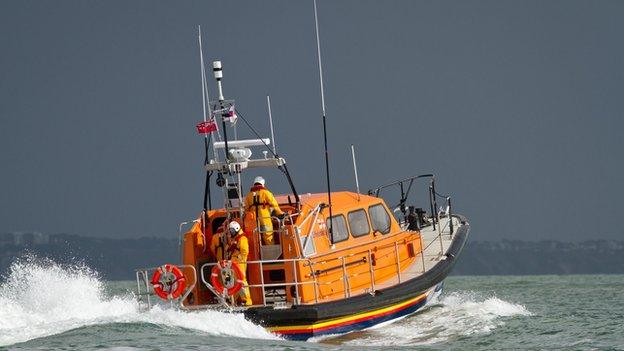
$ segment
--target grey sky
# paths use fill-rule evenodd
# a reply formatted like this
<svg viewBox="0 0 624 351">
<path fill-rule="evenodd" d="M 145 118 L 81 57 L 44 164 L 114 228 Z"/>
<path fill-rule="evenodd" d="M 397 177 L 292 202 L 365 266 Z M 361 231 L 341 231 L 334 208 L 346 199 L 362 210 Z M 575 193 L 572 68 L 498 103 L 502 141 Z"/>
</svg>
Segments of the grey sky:
<svg viewBox="0 0 624 351">
<path fill-rule="evenodd" d="M 619 223 L 624 207 L 622 121 L 624 80 L 623 1 L 591 1 L 319 1 L 333 189 L 354 189 L 348 144 L 356 144 L 362 188 L 366 189 L 397 178 L 433 171 L 437 174 L 439 191 L 452 193 L 457 210 L 471 217 L 474 239 L 562 239 L 621 238 Z M 278 150 L 287 158 L 299 192 L 317 192 L 325 190 L 318 82 L 311 1 L 195 1 L 191 2 L 105 1 L 1 1 L 0 12 L 0 231 L 29 230 L 113 236 L 174 235 L 179 222 L 193 217 L 202 209 L 202 141 L 193 126 L 202 118 L 196 25 L 203 25 L 207 60 L 223 60 L 225 97 L 236 98 L 238 109 L 268 137 L 265 94 L 272 95 Z M 278 192 L 288 190 L 276 173 L 270 173 L 268 185 Z"/>
</svg>

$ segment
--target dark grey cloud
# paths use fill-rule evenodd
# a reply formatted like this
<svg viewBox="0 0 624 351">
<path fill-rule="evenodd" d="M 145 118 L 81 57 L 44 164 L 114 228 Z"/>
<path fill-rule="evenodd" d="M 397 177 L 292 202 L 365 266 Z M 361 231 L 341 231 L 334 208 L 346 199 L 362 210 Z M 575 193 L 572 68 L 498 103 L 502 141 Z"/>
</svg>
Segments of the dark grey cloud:
<svg viewBox="0 0 624 351">
<path fill-rule="evenodd" d="M 620 238 L 618 226 L 624 192 L 622 154 L 624 66 L 622 1 L 499 1 L 389 2 L 320 0 L 319 9 L 326 87 L 333 188 L 354 189 L 348 145 L 356 145 L 363 189 L 403 176 L 434 171 L 441 191 L 453 193 L 456 208 L 471 218 L 476 239 L 516 238 L 549 239 Z M 271 94 L 279 151 L 288 158 L 295 181 L 302 192 L 324 191 L 322 140 L 312 3 L 287 1 L 247 2 L 217 1 L 170 2 L 126 1 L 1 1 L 0 6 L 0 169 L 0 231 L 28 229 L 113 236 L 173 235 L 179 222 L 197 215 L 202 204 L 202 139 L 195 134 L 194 124 L 202 118 L 196 25 L 203 25 L 207 60 L 221 59 L 224 64 L 226 97 L 236 98 L 239 110 L 268 136 L 265 95 Z M 276 172 L 267 174 L 272 189 L 288 191 Z"/>
</svg>

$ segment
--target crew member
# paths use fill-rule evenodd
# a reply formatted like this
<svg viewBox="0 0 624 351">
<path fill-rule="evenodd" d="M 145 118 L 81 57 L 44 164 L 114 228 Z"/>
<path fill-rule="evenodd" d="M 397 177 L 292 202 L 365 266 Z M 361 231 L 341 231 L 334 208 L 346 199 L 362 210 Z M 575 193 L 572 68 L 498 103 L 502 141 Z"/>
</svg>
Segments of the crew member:
<svg viewBox="0 0 624 351">
<path fill-rule="evenodd" d="M 227 235 L 223 231 L 213 234 L 210 245 L 210 251 L 215 258 L 216 262 L 226 259 L 224 252 L 226 251 L 227 239 Z"/>
<path fill-rule="evenodd" d="M 252 304 L 246 276 L 247 259 L 249 252 L 249 247 L 248 240 L 243 231 L 239 223 L 235 221 L 231 221 L 229 224 L 229 234 L 230 238 L 228 244 L 228 255 L 230 259 L 238 264 L 243 274 L 242 280 L 245 286 L 240 291 L 238 295 L 242 304 L 247 306 Z"/>
<path fill-rule="evenodd" d="M 255 216 L 255 220 L 257 227 L 262 234 L 262 240 L 264 245 L 274 245 L 273 230 L 273 226 L 271 218 L 271 209 L 272 207 L 276 215 L 280 217 L 284 216 L 284 212 L 280 208 L 272 193 L 264 187 L 265 181 L 263 177 L 259 176 L 254 179 L 254 184 L 250 191 L 245 198 L 245 210 Z"/>
</svg>

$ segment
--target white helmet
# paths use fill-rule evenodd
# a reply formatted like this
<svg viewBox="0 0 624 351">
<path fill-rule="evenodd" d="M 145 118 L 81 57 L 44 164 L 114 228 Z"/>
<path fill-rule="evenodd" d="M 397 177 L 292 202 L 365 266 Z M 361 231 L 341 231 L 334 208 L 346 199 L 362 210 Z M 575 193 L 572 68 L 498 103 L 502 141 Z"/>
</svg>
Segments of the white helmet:
<svg viewBox="0 0 624 351">
<path fill-rule="evenodd" d="M 265 179 L 261 176 L 256 176 L 254 180 L 254 184 L 259 184 L 263 186 L 265 185 Z"/>
<path fill-rule="evenodd" d="M 231 235 L 237 234 L 240 231 L 241 227 L 239 223 L 235 221 L 231 221 L 229 224 L 229 231 Z"/>
</svg>

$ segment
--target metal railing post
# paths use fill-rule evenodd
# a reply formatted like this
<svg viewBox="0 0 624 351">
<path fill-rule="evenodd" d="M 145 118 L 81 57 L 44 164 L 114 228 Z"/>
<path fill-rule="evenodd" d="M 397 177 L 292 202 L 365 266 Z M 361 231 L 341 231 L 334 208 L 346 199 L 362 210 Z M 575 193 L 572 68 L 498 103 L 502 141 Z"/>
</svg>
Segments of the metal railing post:
<svg viewBox="0 0 624 351">
<path fill-rule="evenodd" d="M 295 261 L 293 258 L 292 262 L 294 278 L 295 278 L 295 294 L 296 298 L 295 300 L 295 304 L 298 305 L 300 304 L 300 300 L 298 288 L 299 287 L 298 282 L 297 272 L 296 267 Z"/>
<path fill-rule="evenodd" d="M 348 279 L 345 262 L 344 256 L 341 257 L 343 276 L 343 284 L 345 296 L 345 298 L 348 298 L 350 293 L 349 291 L 350 289 L 348 286 Z"/>
<path fill-rule="evenodd" d="M 433 201 L 433 205 L 435 213 L 434 212 L 435 216 L 434 222 L 438 223 L 437 229 L 440 243 L 441 247 L 440 255 L 444 255 L 444 248 L 442 238 L 442 228 L 440 222 L 440 218 L 438 210 L 436 197 L 437 195 L 435 189 L 435 181 L 433 178 L 431 181 L 431 187 L 430 187 L 432 195 Z M 436 229 L 434 225 L 434 230 Z"/>
<path fill-rule="evenodd" d="M 433 226 L 433 230 L 436 230 L 436 225 L 434 215 L 435 210 L 434 209 L 434 198 L 435 196 L 433 192 L 433 188 L 431 184 L 429 187 L 429 195 L 431 215 Z"/>
<path fill-rule="evenodd" d="M 142 301 L 142 297 L 140 279 L 140 274 L 142 274 L 138 271 L 135 272 L 136 277 L 137 289 L 137 299 L 139 302 L 140 304 Z"/>
<path fill-rule="evenodd" d="M 151 304 L 150 287 L 147 277 L 147 270 L 146 270 L 144 271 L 143 272 L 143 276 L 146 288 L 148 307 L 149 308 L 151 308 Z"/>
<path fill-rule="evenodd" d="M 437 203 L 435 187 L 435 180 L 433 177 L 431 181 L 431 185 L 433 200 L 433 205 L 435 213 L 435 217 L 439 227 L 439 215 Z"/>
<path fill-rule="evenodd" d="M 398 244 L 399 243 L 395 242 L 395 251 L 397 270 L 398 282 L 401 283 L 401 277 L 400 264 L 400 260 L 398 246 Z"/>
<path fill-rule="evenodd" d="M 448 216 L 450 223 L 450 227 L 449 225 L 450 231 L 450 235 L 452 236 L 454 229 L 453 222 L 452 213 L 451 196 L 447 197 L 448 211 Z"/>
<path fill-rule="evenodd" d="M 422 238 L 422 234 L 420 235 L 419 236 L 421 247 L 421 257 L 422 261 L 423 273 L 424 274 L 426 270 L 425 261 L 425 256 L 424 258 L 425 253 L 424 249 L 425 251 L 424 243 Z"/>
<path fill-rule="evenodd" d="M 260 269 L 260 277 L 262 288 L 262 298 L 263 306 L 266 306 L 266 295 L 263 270 L 263 264 L 261 259 L 259 263 Z"/>
<path fill-rule="evenodd" d="M 444 253 L 444 249 L 442 237 L 442 233 L 440 232 L 439 231 L 438 236 L 441 248 L 440 255 L 443 255 Z M 438 226 L 438 229 L 440 229 L 440 226 Z"/>
<path fill-rule="evenodd" d="M 310 269 L 310 276 L 313 277 L 314 285 L 314 291 L 315 303 L 318 303 L 318 294 L 317 289 L 320 289 L 318 282 L 312 268 L 312 264 L 310 260 L 308 258 L 307 262 Z"/>
</svg>

